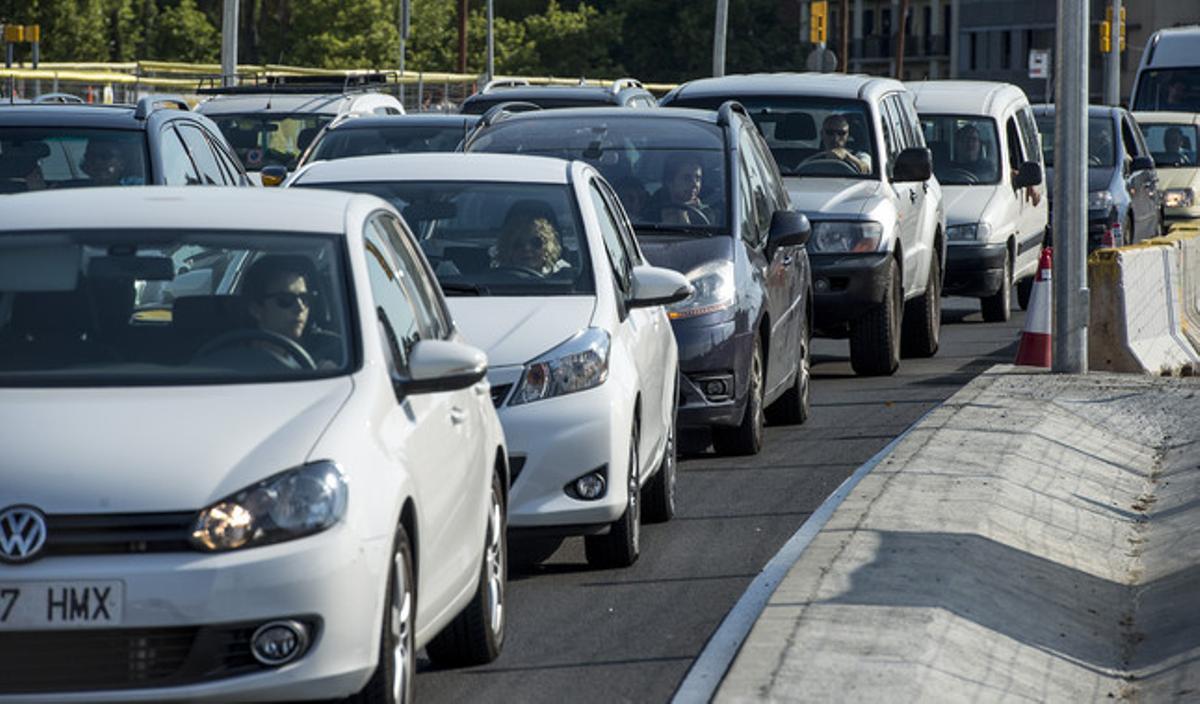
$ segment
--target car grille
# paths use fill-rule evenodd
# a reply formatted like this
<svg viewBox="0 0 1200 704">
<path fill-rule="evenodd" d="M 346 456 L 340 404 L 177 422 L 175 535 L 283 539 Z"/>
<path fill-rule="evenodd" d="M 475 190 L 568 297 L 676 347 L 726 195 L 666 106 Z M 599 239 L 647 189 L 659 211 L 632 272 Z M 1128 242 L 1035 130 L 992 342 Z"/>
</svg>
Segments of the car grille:
<svg viewBox="0 0 1200 704">
<path fill-rule="evenodd" d="M 503 384 L 499 385 L 495 385 L 491 387 L 491 397 L 494 407 L 498 408 L 502 406 L 510 391 L 513 385 L 514 384 Z"/>
<path fill-rule="evenodd" d="M 0 694 L 29 694 L 51 692 L 94 691 L 177 686 L 204 682 L 266 669 L 255 660 L 250 650 L 250 638 L 260 622 L 195 627 L 51 631 L 0 631 Z M 312 628 L 316 623 L 315 619 L 305 619 Z"/>
<path fill-rule="evenodd" d="M 47 537 L 42 556 L 52 556 L 190 551 L 188 540 L 191 524 L 196 515 L 195 511 L 169 513 L 57 515 L 46 516 Z"/>
</svg>

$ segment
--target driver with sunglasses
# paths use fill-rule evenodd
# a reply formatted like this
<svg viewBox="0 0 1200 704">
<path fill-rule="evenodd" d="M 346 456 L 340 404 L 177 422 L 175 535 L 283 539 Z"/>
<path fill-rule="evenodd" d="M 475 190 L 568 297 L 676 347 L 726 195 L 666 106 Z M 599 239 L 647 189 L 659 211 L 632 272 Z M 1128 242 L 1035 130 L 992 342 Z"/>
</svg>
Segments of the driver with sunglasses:
<svg viewBox="0 0 1200 704">
<path fill-rule="evenodd" d="M 827 161 L 832 160 L 841 161 L 850 165 L 860 174 L 869 174 L 871 170 L 871 160 L 869 155 L 861 152 L 852 152 L 847 147 L 849 136 L 849 123 L 846 117 L 841 114 L 834 113 L 827 116 L 823 122 L 821 133 L 822 150 L 808 158 L 805 162 L 822 160 Z"/>
<path fill-rule="evenodd" d="M 247 271 L 242 288 L 248 311 L 261 330 L 299 344 L 312 358 L 319 369 L 336 368 L 339 364 L 342 346 L 337 335 L 320 329 L 309 322 L 317 292 L 309 286 L 311 264 L 304 258 L 291 256 L 265 256 L 255 262 Z M 265 341 L 269 336 L 255 345 L 277 357 L 289 366 L 297 366 L 294 360 L 283 350 L 270 349 L 277 346 Z"/>
</svg>

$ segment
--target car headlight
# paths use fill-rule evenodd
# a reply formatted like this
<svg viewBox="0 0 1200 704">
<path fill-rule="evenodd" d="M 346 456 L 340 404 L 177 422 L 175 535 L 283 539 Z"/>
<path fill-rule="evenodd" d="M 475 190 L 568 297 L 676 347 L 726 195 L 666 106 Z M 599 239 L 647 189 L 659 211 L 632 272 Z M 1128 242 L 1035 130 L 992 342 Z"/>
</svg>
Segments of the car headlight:
<svg viewBox="0 0 1200 704">
<path fill-rule="evenodd" d="M 219 551 L 258 546 L 294 539 L 320 532 L 334 525 L 345 513 L 348 490 L 344 475 L 334 462 L 318 461 L 277 474 L 238 492 L 199 512 L 192 525 L 191 542 L 195 548 L 207 551 Z"/>
<path fill-rule="evenodd" d="M 1166 189 L 1164 193 L 1164 206 L 1170 208 L 1192 207 L 1195 203 L 1195 194 L 1192 188 L 1178 188 L 1176 189 Z"/>
<path fill-rule="evenodd" d="M 691 297 L 667 307 L 668 316 L 672 320 L 699 316 L 729 308 L 734 303 L 736 292 L 734 281 L 734 267 L 732 261 L 725 260 L 710 262 L 695 268 L 685 275 L 694 290 Z"/>
<path fill-rule="evenodd" d="M 1108 210 L 1112 208 L 1113 204 L 1113 199 L 1110 191 L 1098 191 L 1089 193 L 1088 202 L 1088 210 Z"/>
<path fill-rule="evenodd" d="M 991 233 L 991 228 L 989 224 L 985 223 L 971 223 L 948 226 L 946 230 L 948 241 L 983 241 L 987 240 Z"/>
<path fill-rule="evenodd" d="M 509 405 L 516 405 L 590 389 L 603 383 L 607 379 L 610 345 L 610 337 L 607 331 L 599 328 L 588 328 L 533 361 L 527 363 Z"/>
<path fill-rule="evenodd" d="M 862 222 L 818 222 L 813 224 L 809 245 L 810 251 L 823 253 L 873 252 L 877 251 L 883 236 L 883 227 L 879 222 L 864 221 Z"/>
</svg>

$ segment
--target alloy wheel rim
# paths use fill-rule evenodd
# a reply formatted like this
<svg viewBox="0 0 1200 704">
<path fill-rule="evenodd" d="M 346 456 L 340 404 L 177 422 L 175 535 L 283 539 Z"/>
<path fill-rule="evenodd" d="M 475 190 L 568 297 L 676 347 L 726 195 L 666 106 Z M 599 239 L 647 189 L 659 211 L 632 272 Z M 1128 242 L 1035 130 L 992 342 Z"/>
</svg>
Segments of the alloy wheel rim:
<svg viewBox="0 0 1200 704">
<path fill-rule="evenodd" d="M 504 532 L 502 515 L 503 505 L 493 489 L 491 507 L 489 512 L 487 558 L 487 583 L 489 625 L 493 636 L 502 632 L 504 622 L 505 558 Z"/>
<path fill-rule="evenodd" d="M 760 348 L 756 348 L 752 368 L 752 396 L 751 401 L 753 405 L 754 419 L 754 433 L 756 438 L 760 443 L 764 431 L 765 421 L 765 413 L 762 401 L 763 385 L 762 356 Z"/>
<path fill-rule="evenodd" d="M 673 415 L 667 438 L 667 461 L 663 471 L 667 471 L 666 481 L 667 503 L 673 510 L 675 503 L 676 477 L 676 423 L 675 416 Z"/>
<path fill-rule="evenodd" d="M 391 611 L 389 615 L 391 633 L 393 641 L 393 671 L 392 694 L 395 702 L 404 702 L 410 679 L 412 675 L 415 655 L 410 647 L 412 608 L 412 594 L 408 583 L 406 558 L 398 551 L 394 556 Z"/>
<path fill-rule="evenodd" d="M 632 544 L 636 551 L 640 544 L 640 509 L 638 471 L 637 435 L 635 434 L 631 442 L 627 511 L 630 515 L 632 526 L 631 530 Z"/>
</svg>

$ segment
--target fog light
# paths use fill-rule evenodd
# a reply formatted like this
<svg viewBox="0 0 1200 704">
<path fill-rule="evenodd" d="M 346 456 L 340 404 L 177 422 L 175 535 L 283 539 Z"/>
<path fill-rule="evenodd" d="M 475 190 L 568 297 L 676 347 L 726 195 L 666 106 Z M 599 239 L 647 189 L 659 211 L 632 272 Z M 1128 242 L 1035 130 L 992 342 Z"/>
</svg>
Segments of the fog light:
<svg viewBox="0 0 1200 704">
<path fill-rule="evenodd" d="M 605 491 L 606 485 L 605 480 L 602 474 L 598 472 L 593 472 L 577 479 L 574 483 L 575 490 L 579 497 L 585 500 L 594 500 L 603 496 Z"/>
<path fill-rule="evenodd" d="M 813 284 L 815 292 L 822 293 L 827 293 L 830 289 L 830 283 L 828 279 L 824 278 L 817 278 Z"/>
<path fill-rule="evenodd" d="M 308 628 L 302 623 L 292 620 L 273 621 L 260 626 L 251 637 L 251 651 L 256 660 L 267 666 L 280 666 L 293 660 L 306 650 L 309 642 Z"/>
<path fill-rule="evenodd" d="M 707 396 L 723 396 L 728 394 L 724 380 L 710 380 L 705 383 L 704 392 Z"/>
</svg>

